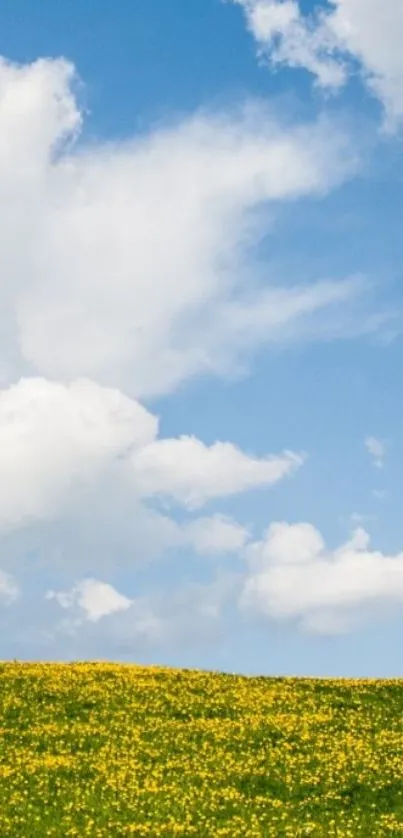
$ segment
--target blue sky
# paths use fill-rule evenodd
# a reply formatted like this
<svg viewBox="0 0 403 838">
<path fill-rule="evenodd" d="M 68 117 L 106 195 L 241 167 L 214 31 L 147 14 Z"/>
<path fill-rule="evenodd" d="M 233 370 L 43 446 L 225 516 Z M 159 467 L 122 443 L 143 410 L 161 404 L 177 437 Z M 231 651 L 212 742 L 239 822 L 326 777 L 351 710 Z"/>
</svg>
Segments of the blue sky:
<svg viewBox="0 0 403 838">
<path fill-rule="evenodd" d="M 2 236 L 0 240 L 0 544 L 0 657 L 26 659 L 105 658 L 270 674 L 393 676 L 402 672 L 403 544 L 400 503 L 402 492 L 402 312 L 401 271 L 403 60 L 400 55 L 403 18 L 396 0 L 388 0 L 383 18 L 375 0 L 316 3 L 270 0 L 150 0 L 143 2 L 32 3 L 6 0 L 0 8 L 0 176 Z"/>
</svg>

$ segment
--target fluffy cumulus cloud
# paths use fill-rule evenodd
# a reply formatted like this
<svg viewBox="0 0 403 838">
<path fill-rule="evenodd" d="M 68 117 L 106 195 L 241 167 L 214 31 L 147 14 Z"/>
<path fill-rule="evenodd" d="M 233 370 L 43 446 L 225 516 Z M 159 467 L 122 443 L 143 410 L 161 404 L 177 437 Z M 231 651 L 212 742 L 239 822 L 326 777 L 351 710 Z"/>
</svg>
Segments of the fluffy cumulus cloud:
<svg viewBox="0 0 403 838">
<path fill-rule="evenodd" d="M 83 615 L 82 619 L 86 619 L 91 622 L 96 622 L 102 618 L 123 610 L 129 608 L 131 604 L 131 600 L 117 591 L 113 586 L 95 579 L 84 579 L 69 591 L 57 591 L 49 590 L 46 594 L 46 599 L 55 599 L 62 608 L 67 609 L 79 608 Z M 81 622 L 80 617 L 77 622 Z"/>
<path fill-rule="evenodd" d="M 323 87 L 337 89 L 343 86 L 349 77 L 358 67 L 365 82 L 373 93 L 382 101 L 391 125 L 403 119 L 403 52 L 401 48 L 403 36 L 403 7 L 399 0 L 385 0 L 381 3 L 377 0 L 332 0 L 328 3 L 317 2 L 309 14 L 304 14 L 298 0 L 234 0 L 245 9 L 249 27 L 257 41 L 260 51 L 273 62 L 295 67 L 303 67 L 314 75 L 318 84 Z"/>
<path fill-rule="evenodd" d="M 267 107 L 253 104 L 235 113 L 199 114 L 125 142 L 85 144 L 79 141 L 82 117 L 74 96 L 75 75 L 73 66 L 62 60 L 43 60 L 21 67 L 0 61 L 0 188 L 2 192 L 0 259 L 0 382 L 7 383 L 22 375 L 36 374 L 64 381 L 83 376 L 138 397 L 166 393 L 190 376 L 202 373 L 224 373 L 237 369 L 243 355 L 267 341 L 295 340 L 303 318 L 348 301 L 358 292 L 355 281 L 277 288 L 278 277 L 266 277 L 262 284 L 250 275 L 250 249 L 262 229 L 254 211 L 263 204 L 322 194 L 351 174 L 357 162 L 353 147 L 344 132 L 325 120 L 309 125 L 282 127 Z"/>
<path fill-rule="evenodd" d="M 114 489 L 114 480 L 120 482 L 134 503 L 140 499 L 163 495 L 191 508 L 202 505 L 212 498 L 234 494 L 261 486 L 268 486 L 282 479 L 302 463 L 302 457 L 291 452 L 260 459 L 243 453 L 231 443 L 218 442 L 208 447 L 195 438 L 157 439 L 158 419 L 142 406 L 114 389 L 101 387 L 93 382 L 82 379 L 66 385 L 39 378 L 26 379 L 0 392 L 0 531 L 20 526 L 32 520 L 46 520 L 58 515 L 69 502 L 90 498 L 92 489 L 106 476 Z"/>
<path fill-rule="evenodd" d="M 303 456 L 288 451 L 281 455 L 260 459 L 244 453 L 231 443 L 217 442 L 211 446 L 207 446 L 194 437 L 182 437 L 178 439 L 159 440 L 135 452 L 132 457 L 133 475 L 135 483 L 143 495 L 168 495 L 190 509 L 199 507 L 211 499 L 224 497 L 261 486 L 266 486 L 276 483 L 303 464 Z"/>
<path fill-rule="evenodd" d="M 240 598 L 241 608 L 254 613 L 260 613 L 274 619 L 287 619 L 295 621 L 308 630 L 328 633 L 349 630 L 370 614 L 380 614 L 403 605 L 403 553 L 391 556 L 371 549 L 369 536 L 364 529 L 358 528 L 348 542 L 333 550 L 327 548 L 321 535 L 310 523 L 290 524 L 278 522 L 270 526 L 262 541 L 251 544 L 247 549 L 248 573 Z"/>
<path fill-rule="evenodd" d="M 160 438 L 158 418 L 138 401 L 167 394 L 192 376 L 207 373 L 226 375 L 239 371 L 249 354 L 265 344 L 341 335 L 364 286 L 355 279 L 281 285 L 281 277 L 263 276 L 253 259 L 266 205 L 325 194 L 357 170 L 356 156 L 350 140 L 338 126 L 323 119 L 303 126 L 281 125 L 268 107 L 256 103 L 232 113 L 201 113 L 123 142 L 96 142 L 87 146 L 82 136 L 82 115 L 75 96 L 76 77 L 73 66 L 64 60 L 40 60 L 24 67 L 0 60 L 0 376 L 0 539 L 5 563 L 26 568 L 36 555 L 46 576 L 58 562 L 64 581 L 60 588 L 48 580 L 47 614 L 63 611 L 66 631 L 88 630 L 110 631 L 117 644 L 129 648 L 134 636 L 167 637 L 171 623 L 190 633 L 193 619 L 215 621 L 232 583 L 188 591 L 150 604 L 146 598 L 129 599 L 104 570 L 123 561 L 126 572 L 143 554 L 185 550 L 212 557 L 253 551 L 247 529 L 226 516 L 213 513 L 198 518 L 193 512 L 209 502 L 253 489 L 272 486 L 301 467 L 304 457 L 291 450 L 259 457 L 223 440 L 207 445 L 196 437 Z M 0 572 L 0 600 L 15 604 L 14 630 L 25 644 L 32 636 L 47 644 L 52 633 L 38 605 L 18 607 L 19 578 Z M 161 504 L 180 507 L 183 518 L 161 513 Z M 280 9 L 285 29 L 296 9 Z M 23 629 L 19 619 L 32 613 L 32 625 Z M 372 328 L 357 316 L 358 330 Z"/>
<path fill-rule="evenodd" d="M 51 640 L 61 649 L 65 637 L 82 638 L 86 648 L 98 653 L 103 644 L 109 650 L 129 651 L 138 641 L 159 648 L 186 639 L 222 637 L 224 628 L 222 621 L 225 607 L 238 603 L 241 616 L 266 618 L 276 621 L 291 621 L 305 631 L 324 634 L 344 633 L 357 628 L 367 619 L 393 614 L 403 603 L 403 554 L 387 555 L 371 548 L 369 534 L 359 526 L 347 542 L 333 549 L 327 547 L 320 532 L 309 523 L 291 524 L 276 522 L 271 524 L 261 541 L 252 542 L 248 533 L 231 520 L 213 516 L 190 524 L 188 536 L 198 542 L 199 553 L 206 556 L 230 552 L 246 561 L 246 572 L 238 570 L 217 573 L 206 585 L 188 581 L 179 586 L 129 598 L 112 585 L 93 578 L 81 580 L 68 589 L 46 591 L 45 600 L 53 602 L 64 616 L 44 614 L 45 626 L 53 625 L 56 631 Z"/>
<path fill-rule="evenodd" d="M 158 420 L 139 404 L 124 396 L 117 390 L 102 388 L 88 380 L 80 380 L 67 385 L 48 381 L 42 378 L 26 378 L 0 391 L 0 530 L 20 526 L 31 520 L 45 520 L 59 512 L 70 493 L 82 488 L 89 489 L 109 464 L 119 460 L 126 450 L 145 445 L 155 437 Z"/>
</svg>

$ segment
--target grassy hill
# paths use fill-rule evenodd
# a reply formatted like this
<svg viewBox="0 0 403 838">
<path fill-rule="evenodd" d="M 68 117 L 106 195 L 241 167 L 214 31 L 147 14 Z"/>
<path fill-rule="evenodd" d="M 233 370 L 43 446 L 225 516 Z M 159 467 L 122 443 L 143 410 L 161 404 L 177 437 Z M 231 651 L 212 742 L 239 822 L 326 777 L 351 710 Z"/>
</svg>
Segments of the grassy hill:
<svg viewBox="0 0 403 838">
<path fill-rule="evenodd" d="M 0 663 L 0 835 L 27 838 L 103 836 L 207 836 L 212 838 L 246 836 L 346 836 L 353 838 L 403 835 L 403 681 L 371 681 L 253 678 L 205 672 L 97 663 L 74 664 Z"/>
</svg>

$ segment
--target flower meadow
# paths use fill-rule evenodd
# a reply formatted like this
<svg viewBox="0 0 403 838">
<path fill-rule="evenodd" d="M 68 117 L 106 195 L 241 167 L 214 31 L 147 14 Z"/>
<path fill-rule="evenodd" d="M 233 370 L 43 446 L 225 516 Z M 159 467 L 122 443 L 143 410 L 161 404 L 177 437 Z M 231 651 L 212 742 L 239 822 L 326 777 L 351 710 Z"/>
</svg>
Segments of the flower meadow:
<svg viewBox="0 0 403 838">
<path fill-rule="evenodd" d="M 403 680 L 342 680 L 253 677 L 198 671 L 103 663 L 12 663 L 0 663 L 0 835 L 27 838 L 81 836 L 211 836 L 217 838 L 244 836 L 403 836 Z"/>
</svg>

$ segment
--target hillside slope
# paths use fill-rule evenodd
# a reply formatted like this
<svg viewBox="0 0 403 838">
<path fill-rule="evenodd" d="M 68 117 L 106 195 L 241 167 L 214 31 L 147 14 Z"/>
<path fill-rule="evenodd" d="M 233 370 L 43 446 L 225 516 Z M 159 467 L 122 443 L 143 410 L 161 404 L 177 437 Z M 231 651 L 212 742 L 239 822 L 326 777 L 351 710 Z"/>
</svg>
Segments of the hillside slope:
<svg viewBox="0 0 403 838">
<path fill-rule="evenodd" d="M 101 836 L 227 836 L 363 836 L 403 835 L 403 681 L 366 681 L 260 678 L 194 671 L 100 663 L 69 664 L 1 663 L 0 668 L 0 835 L 25 838 Z"/>
</svg>

